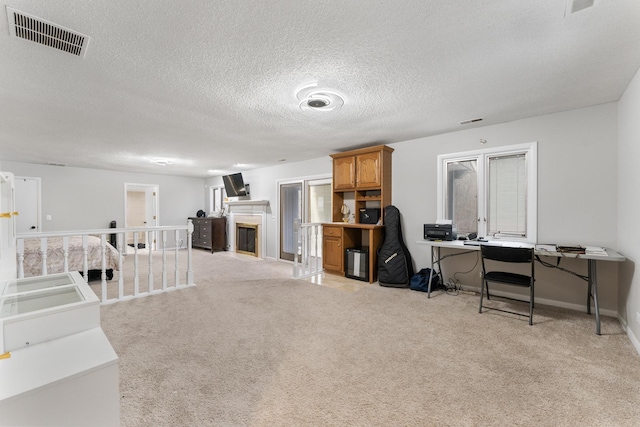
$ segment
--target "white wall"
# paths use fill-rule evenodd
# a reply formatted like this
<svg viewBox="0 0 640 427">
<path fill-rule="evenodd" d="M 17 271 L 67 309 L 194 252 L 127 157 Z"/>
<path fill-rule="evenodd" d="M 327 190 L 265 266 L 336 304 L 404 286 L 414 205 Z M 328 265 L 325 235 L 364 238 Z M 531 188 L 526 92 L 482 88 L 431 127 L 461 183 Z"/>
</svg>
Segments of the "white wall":
<svg viewBox="0 0 640 427">
<path fill-rule="evenodd" d="M 423 224 L 436 220 L 436 161 L 439 154 L 473 150 L 483 147 L 501 146 L 538 141 L 538 241 L 549 243 L 577 243 L 618 248 L 616 223 L 617 207 L 617 102 L 597 106 L 457 132 L 393 144 L 393 203 L 402 213 L 404 239 L 413 257 L 415 268 L 430 266 L 428 248 L 414 243 L 422 237 Z M 269 224 L 267 230 L 267 256 L 276 258 L 278 253 L 276 228 L 277 210 L 277 190 L 276 181 L 331 173 L 331 158 L 324 158 L 243 172 L 244 180 L 251 186 L 251 200 L 270 200 Z M 536 296 L 543 300 L 555 300 L 568 307 L 586 310 L 586 282 L 561 272 L 538 266 Z M 614 263 L 599 263 L 598 271 L 601 306 L 606 314 L 615 314 L 618 306 L 618 265 Z M 464 284 L 479 285 L 475 254 L 448 259 L 445 263 L 445 275 L 449 278 L 455 273 L 473 269 L 470 273 L 455 276 Z M 586 275 L 586 262 L 564 259 L 563 265 Z M 207 179 L 207 185 L 222 185 L 221 177 Z M 487 139 L 487 144 L 480 146 L 480 139 Z"/>
<path fill-rule="evenodd" d="M 618 248 L 633 260 L 638 253 L 638 235 L 636 221 L 639 206 L 636 197 L 639 174 L 632 163 L 638 153 L 638 128 L 633 119 L 640 113 L 637 76 L 620 106 L 620 133 L 624 148 L 618 156 L 618 103 L 612 103 L 496 125 L 471 129 L 393 144 L 393 202 L 402 214 L 404 236 L 417 268 L 429 266 L 428 248 L 415 243 L 422 235 L 422 224 L 436 220 L 436 159 L 438 154 L 480 149 L 480 139 L 487 139 L 486 147 L 538 141 L 538 241 L 548 243 L 578 243 Z M 208 210 L 208 191 L 203 187 L 222 184 L 220 176 L 205 180 L 154 175 L 135 174 L 26 164 L 3 161 L 3 169 L 22 176 L 41 176 L 43 191 L 43 215 L 51 214 L 55 220 L 43 223 L 46 231 L 105 227 L 114 219 L 123 224 L 124 182 L 160 184 L 160 213 L 162 225 L 180 224 L 199 209 Z M 331 174 L 331 157 L 326 157 L 243 172 L 244 179 L 251 187 L 251 200 L 269 200 L 267 234 L 267 257 L 277 258 L 277 181 L 281 180 Z M 539 298 L 558 301 L 567 306 L 584 310 L 586 299 L 586 284 L 577 278 L 539 266 L 536 293 Z M 618 264 L 601 262 L 598 268 L 601 306 L 609 315 L 618 311 Z M 620 304 L 635 317 L 640 305 L 628 301 L 640 299 L 638 280 L 633 281 L 633 262 L 625 267 L 624 279 L 627 283 L 621 289 Z M 472 254 L 446 260 L 444 272 L 447 277 L 474 268 L 476 259 Z M 479 284 L 477 267 L 470 273 L 455 276 L 464 284 Z M 585 262 L 564 260 L 564 266 L 586 274 Z M 620 162 L 620 180 L 627 184 L 618 192 L 618 162 Z"/>
<path fill-rule="evenodd" d="M 592 107 L 564 112 L 393 144 L 393 203 L 402 213 L 405 240 L 418 269 L 430 265 L 428 247 L 417 245 L 415 241 L 422 238 L 423 224 L 436 221 L 436 175 L 437 155 L 441 154 L 538 141 L 538 243 L 576 243 L 617 248 L 616 214 L 617 210 L 617 103 L 610 103 Z M 536 298 L 559 300 L 569 307 L 586 310 L 586 282 L 558 271 L 552 271 L 537 264 Z M 613 263 L 599 263 L 598 272 L 601 307 L 613 314 L 617 311 L 617 265 Z M 445 260 L 445 280 L 457 272 L 472 270 L 469 274 L 456 274 L 461 283 L 479 286 L 479 269 L 476 265 L 477 255 L 471 254 Z M 565 260 L 565 266 L 586 274 L 586 262 Z M 487 140 L 486 144 L 480 146 L 480 139 Z"/>
<path fill-rule="evenodd" d="M 204 208 L 204 196 L 205 192 L 204 179 L 148 174 L 129 173 L 81 168 L 65 167 L 3 161 L 2 167 L 18 176 L 41 177 L 42 214 L 43 218 L 42 231 L 58 231 L 108 228 L 111 221 L 116 219 L 118 227 L 124 227 L 124 183 L 154 184 L 159 186 L 159 225 L 185 225 L 189 216 L 195 216 L 197 211 Z M 46 221 L 46 215 L 51 215 L 52 221 Z"/>
<path fill-rule="evenodd" d="M 619 124 L 619 158 L 618 181 L 618 213 L 617 218 L 619 250 L 627 257 L 627 261 L 621 266 L 620 273 L 619 308 L 619 316 L 624 324 L 628 326 L 627 332 L 638 350 L 640 351 L 640 304 L 640 274 L 635 274 L 636 263 L 640 258 L 640 169 L 638 163 L 640 156 L 640 70 L 636 75 L 628 87 L 618 104 Z"/>
<path fill-rule="evenodd" d="M 278 180 L 296 179 L 321 175 L 332 176 L 332 160 L 328 155 L 326 158 L 322 158 L 299 162 L 287 163 L 281 165 L 242 172 L 245 183 L 250 185 L 250 200 L 266 200 L 270 202 L 267 214 L 267 258 L 277 258 L 279 253 L 277 232 L 278 209 L 277 204 Z M 206 185 L 211 186 L 222 185 L 222 177 L 213 177 L 206 180 Z M 207 198 L 206 205 L 208 210 L 209 203 L 207 190 Z"/>
</svg>

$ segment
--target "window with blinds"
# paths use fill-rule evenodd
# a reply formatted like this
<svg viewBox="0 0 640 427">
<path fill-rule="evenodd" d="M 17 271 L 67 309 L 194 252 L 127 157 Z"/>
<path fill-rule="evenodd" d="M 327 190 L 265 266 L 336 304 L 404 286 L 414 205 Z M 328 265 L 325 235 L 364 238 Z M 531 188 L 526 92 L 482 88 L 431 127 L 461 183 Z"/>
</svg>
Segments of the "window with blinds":
<svg viewBox="0 0 640 427">
<path fill-rule="evenodd" d="M 526 207 L 527 193 L 526 154 L 515 154 L 517 155 L 494 156 L 488 156 L 487 193 L 488 206 L 487 213 L 487 235 L 508 235 L 520 237 L 526 237 L 526 227 L 527 211 Z"/>
<path fill-rule="evenodd" d="M 537 143 L 533 143 L 438 156 L 438 219 L 451 219 L 456 226 L 460 236 L 475 232 L 481 237 L 498 238 L 536 242 L 537 165 Z"/>
</svg>

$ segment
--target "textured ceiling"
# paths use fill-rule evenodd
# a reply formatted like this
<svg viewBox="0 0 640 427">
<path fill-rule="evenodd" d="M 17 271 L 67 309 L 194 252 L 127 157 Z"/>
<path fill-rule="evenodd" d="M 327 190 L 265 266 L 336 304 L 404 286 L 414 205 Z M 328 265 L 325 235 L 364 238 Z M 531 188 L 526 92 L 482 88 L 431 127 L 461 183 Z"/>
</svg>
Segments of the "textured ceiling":
<svg viewBox="0 0 640 427">
<path fill-rule="evenodd" d="M 337 151 L 381 143 L 390 143 L 463 129 L 459 122 L 482 116 L 485 121 L 467 126 L 481 126 L 618 100 L 640 65 L 640 0 L 596 0 L 593 7 L 567 15 L 565 0 L 512 1 L 434 0 L 377 1 L 237 0 L 149 1 L 99 0 L 17 1 L 0 3 L 0 160 L 40 163 L 62 163 L 71 166 L 203 177 L 222 173 L 320 157 Z M 9 36 L 6 5 L 89 36 L 90 41 L 84 58 Z M 300 110 L 296 89 L 312 82 L 341 94 L 345 105 L 332 111 Z M 173 165 L 160 166 L 149 163 L 152 157 L 172 158 Z"/>
</svg>

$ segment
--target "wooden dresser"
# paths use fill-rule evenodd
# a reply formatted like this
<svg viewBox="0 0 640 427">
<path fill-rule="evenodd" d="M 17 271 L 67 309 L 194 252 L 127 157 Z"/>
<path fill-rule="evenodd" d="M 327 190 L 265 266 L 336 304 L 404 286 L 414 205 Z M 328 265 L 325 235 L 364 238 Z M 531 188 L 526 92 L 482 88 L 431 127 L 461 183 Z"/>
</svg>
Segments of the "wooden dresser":
<svg viewBox="0 0 640 427">
<path fill-rule="evenodd" d="M 192 247 L 208 249 L 212 252 L 217 251 L 227 250 L 227 224 L 226 217 L 217 218 L 211 217 L 203 218 L 191 217 L 194 227 L 192 238 Z"/>
</svg>

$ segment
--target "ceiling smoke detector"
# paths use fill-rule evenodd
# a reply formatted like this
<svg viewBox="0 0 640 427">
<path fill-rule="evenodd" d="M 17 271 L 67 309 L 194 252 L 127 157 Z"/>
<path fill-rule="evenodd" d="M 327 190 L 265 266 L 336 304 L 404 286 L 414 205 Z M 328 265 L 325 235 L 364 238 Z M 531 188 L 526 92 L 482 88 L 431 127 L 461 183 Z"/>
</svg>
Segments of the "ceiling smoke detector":
<svg viewBox="0 0 640 427">
<path fill-rule="evenodd" d="M 300 101 L 299 106 L 302 110 L 314 110 L 331 111 L 344 105 L 344 100 L 342 96 L 334 91 L 323 89 L 318 89 L 317 84 L 315 82 L 303 86 L 298 89 L 296 95 L 297 99 Z"/>
</svg>

